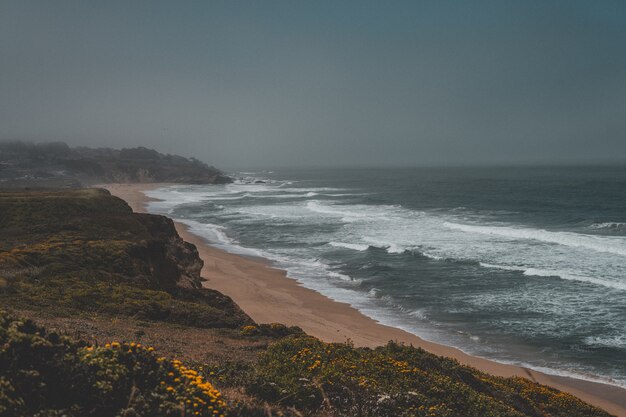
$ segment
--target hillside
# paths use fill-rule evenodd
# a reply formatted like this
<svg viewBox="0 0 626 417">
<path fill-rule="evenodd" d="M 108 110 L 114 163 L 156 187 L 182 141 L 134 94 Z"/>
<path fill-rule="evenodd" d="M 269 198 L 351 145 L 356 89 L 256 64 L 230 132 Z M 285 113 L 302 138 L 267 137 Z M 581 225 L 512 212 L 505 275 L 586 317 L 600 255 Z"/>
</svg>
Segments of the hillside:
<svg viewBox="0 0 626 417">
<path fill-rule="evenodd" d="M 0 306 L 0 342 L 0 416 L 113 416 L 192 415 L 259 416 L 417 416 L 606 417 L 606 413 L 566 393 L 520 378 L 498 378 L 420 349 L 392 343 L 375 349 L 355 348 L 349 344 L 328 344 L 306 335 L 301 330 L 277 324 L 255 324 L 227 295 L 201 287 L 201 262 L 195 247 L 179 238 L 171 220 L 162 216 L 133 213 L 125 202 L 100 189 L 0 193 Z"/>
<path fill-rule="evenodd" d="M 76 187 L 99 183 L 127 183 L 176 182 L 194 184 L 206 184 L 227 183 L 232 181 L 220 171 L 196 159 L 173 155 L 167 155 L 142 147 L 121 149 L 76 147 L 72 148 L 62 142 L 37 143 L 17 142 L 0 142 L 0 188 L 25 186 L 34 187 Z"/>
<path fill-rule="evenodd" d="M 201 288 L 200 271 L 203 265 L 194 246 L 183 241 L 176 232 L 172 220 L 162 216 L 133 213 L 126 203 L 101 189 L 83 189 L 59 192 L 0 193 L 0 235 L 4 236 L 0 243 L 0 298 L 4 305 L 34 309 L 52 309 L 60 313 L 89 312 L 120 314 L 205 327 L 237 327 L 252 322 L 230 299 L 215 291 Z"/>
</svg>

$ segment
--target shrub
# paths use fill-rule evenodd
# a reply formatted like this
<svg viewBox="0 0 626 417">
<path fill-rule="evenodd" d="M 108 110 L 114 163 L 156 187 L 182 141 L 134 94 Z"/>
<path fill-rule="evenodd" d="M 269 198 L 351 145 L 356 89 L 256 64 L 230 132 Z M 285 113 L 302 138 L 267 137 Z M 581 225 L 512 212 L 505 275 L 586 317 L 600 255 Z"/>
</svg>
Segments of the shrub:
<svg viewBox="0 0 626 417">
<path fill-rule="evenodd" d="M 156 357 L 152 349 L 139 344 L 114 342 L 101 347 L 88 346 L 82 342 L 73 342 L 54 333 L 50 333 L 28 321 L 18 321 L 0 311 L 0 416 L 7 417 L 31 415 L 46 416 L 179 416 L 183 415 L 204 416 L 224 416 L 227 412 L 227 405 L 218 390 L 196 371 L 185 366 L 179 361 Z"/>
<path fill-rule="evenodd" d="M 423 350 L 392 343 L 376 349 L 355 348 L 348 344 L 328 344 L 311 337 L 286 338 L 272 345 L 260 359 L 255 377 L 248 387 L 248 391 L 272 403 L 293 406 L 307 414 L 325 413 L 335 416 L 414 416 L 427 417 L 551 416 L 555 417 L 596 416 L 609 416 L 604 412 L 572 396 L 522 378 L 498 378 L 461 365 L 457 361 L 429 354 Z"/>
<path fill-rule="evenodd" d="M 268 323 L 270 324 L 248 325 L 240 327 L 240 333 L 245 336 L 256 336 L 260 335 L 275 338 L 280 338 L 290 336 L 301 336 L 305 335 L 304 331 L 298 326 L 288 326 L 278 323 Z"/>
</svg>

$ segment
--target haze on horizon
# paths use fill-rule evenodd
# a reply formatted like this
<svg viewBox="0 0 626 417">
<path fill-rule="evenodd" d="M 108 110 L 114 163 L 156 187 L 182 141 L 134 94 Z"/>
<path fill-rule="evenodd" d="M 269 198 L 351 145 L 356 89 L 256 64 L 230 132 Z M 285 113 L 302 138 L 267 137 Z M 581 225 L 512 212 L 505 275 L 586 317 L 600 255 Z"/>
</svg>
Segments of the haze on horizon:
<svg viewBox="0 0 626 417">
<path fill-rule="evenodd" d="M 493 164 L 626 162 L 626 1 L 389 1 L 313 1 L 182 1 L 57 1 L 4 0 L 0 4 L 0 140 L 61 141 L 74 145 L 123 147 L 140 146 L 198 158 L 220 167 L 468 165 Z"/>
</svg>

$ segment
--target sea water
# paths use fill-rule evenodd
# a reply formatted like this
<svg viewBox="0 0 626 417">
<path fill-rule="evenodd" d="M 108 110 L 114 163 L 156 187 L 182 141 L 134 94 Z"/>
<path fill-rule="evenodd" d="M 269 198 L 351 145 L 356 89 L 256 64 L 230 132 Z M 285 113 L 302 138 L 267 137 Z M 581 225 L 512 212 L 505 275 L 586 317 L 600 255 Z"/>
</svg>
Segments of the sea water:
<svg viewBox="0 0 626 417">
<path fill-rule="evenodd" d="M 406 330 L 431 341 L 455 346 L 466 352 L 504 362 L 525 365 L 549 373 L 576 376 L 626 386 L 626 167 L 530 167 L 522 168 L 486 168 L 294 170 L 231 173 L 237 180 L 234 184 L 175 186 L 150 191 L 147 195 L 160 199 L 149 204 L 149 212 L 165 214 L 181 221 L 212 244 L 230 252 L 268 258 L 287 271 L 289 276 L 333 299 L 346 302 L 380 322 Z"/>
</svg>

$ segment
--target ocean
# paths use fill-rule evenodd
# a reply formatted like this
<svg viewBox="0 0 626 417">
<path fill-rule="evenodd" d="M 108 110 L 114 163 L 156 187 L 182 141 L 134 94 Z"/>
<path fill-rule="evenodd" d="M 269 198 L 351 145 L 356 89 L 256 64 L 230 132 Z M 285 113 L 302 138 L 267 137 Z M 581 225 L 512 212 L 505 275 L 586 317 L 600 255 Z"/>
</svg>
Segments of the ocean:
<svg viewBox="0 0 626 417">
<path fill-rule="evenodd" d="M 346 302 L 379 322 L 407 330 L 425 339 L 460 348 L 467 353 L 503 362 L 528 366 L 544 372 L 602 381 L 626 387 L 626 167 L 522 167 L 518 168 L 454 168 L 285 170 L 229 173 L 238 180 L 229 185 L 182 185 L 152 190 L 146 194 L 160 200 L 149 203 L 149 212 L 168 215 L 190 226 L 191 231 L 207 239 L 212 245 L 234 253 L 268 258 L 302 284 L 333 299 Z"/>
</svg>

